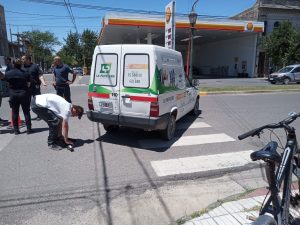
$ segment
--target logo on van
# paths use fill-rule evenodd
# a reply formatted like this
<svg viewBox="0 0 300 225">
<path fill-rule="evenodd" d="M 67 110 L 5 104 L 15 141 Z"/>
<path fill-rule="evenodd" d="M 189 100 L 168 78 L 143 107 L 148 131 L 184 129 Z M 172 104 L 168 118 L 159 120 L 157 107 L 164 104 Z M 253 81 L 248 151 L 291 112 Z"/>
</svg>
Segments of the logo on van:
<svg viewBox="0 0 300 225">
<path fill-rule="evenodd" d="M 111 64 L 101 64 L 100 74 L 101 73 L 110 73 L 111 68 Z"/>
</svg>

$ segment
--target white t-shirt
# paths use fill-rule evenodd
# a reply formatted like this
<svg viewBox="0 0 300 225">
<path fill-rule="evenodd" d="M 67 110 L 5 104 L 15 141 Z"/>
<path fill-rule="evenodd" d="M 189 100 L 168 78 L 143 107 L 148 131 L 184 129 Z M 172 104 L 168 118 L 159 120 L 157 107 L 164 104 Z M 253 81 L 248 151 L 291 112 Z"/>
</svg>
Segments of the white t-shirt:
<svg viewBox="0 0 300 225">
<path fill-rule="evenodd" d="M 62 97 L 55 94 L 44 94 L 40 95 L 36 95 L 35 98 L 35 104 L 38 106 L 47 108 L 52 111 L 59 117 L 68 122 L 69 118 L 71 115 L 71 107 L 72 105 L 63 98 Z"/>
</svg>

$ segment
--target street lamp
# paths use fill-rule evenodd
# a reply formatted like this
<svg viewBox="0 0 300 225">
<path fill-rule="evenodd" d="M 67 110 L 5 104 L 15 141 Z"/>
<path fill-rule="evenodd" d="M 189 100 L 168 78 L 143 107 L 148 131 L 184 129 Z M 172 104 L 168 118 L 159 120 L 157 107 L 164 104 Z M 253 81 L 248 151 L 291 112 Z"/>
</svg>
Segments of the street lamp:
<svg viewBox="0 0 300 225">
<path fill-rule="evenodd" d="M 193 5 L 192 8 L 191 12 L 188 17 L 189 17 L 189 21 L 191 26 L 191 33 L 190 50 L 190 55 L 189 76 L 189 80 L 192 81 L 193 75 L 193 44 L 194 32 L 195 28 L 194 27 L 196 23 L 197 19 L 197 14 L 194 10 L 195 4 L 200 0 L 196 0 Z"/>
</svg>

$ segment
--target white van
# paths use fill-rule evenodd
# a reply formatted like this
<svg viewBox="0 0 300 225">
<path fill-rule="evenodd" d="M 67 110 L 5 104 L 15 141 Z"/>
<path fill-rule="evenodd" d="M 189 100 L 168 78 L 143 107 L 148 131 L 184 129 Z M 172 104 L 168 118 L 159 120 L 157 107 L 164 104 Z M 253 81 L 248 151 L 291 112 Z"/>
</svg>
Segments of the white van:
<svg viewBox="0 0 300 225">
<path fill-rule="evenodd" d="M 140 44 L 132 45 L 127 45 L 100 45 L 95 47 L 89 85 L 88 102 L 89 109 L 86 114 L 91 121 L 102 123 L 107 132 L 115 131 L 121 126 L 139 128 L 145 130 L 160 130 L 161 134 L 164 139 L 170 140 L 174 135 L 176 127 L 176 121 L 185 115 L 189 112 L 198 113 L 199 105 L 199 90 L 190 84 L 185 75 L 181 53 L 176 51 L 153 45 L 144 45 Z"/>
</svg>

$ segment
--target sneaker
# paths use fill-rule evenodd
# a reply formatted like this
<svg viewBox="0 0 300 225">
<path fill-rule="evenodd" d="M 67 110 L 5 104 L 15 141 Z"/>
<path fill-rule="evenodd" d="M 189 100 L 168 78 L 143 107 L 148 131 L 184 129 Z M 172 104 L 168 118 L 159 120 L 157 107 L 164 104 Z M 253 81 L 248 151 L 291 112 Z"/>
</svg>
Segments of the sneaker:
<svg viewBox="0 0 300 225">
<path fill-rule="evenodd" d="M 37 116 L 36 121 L 40 121 L 41 119 L 42 118 L 38 117 Z"/>
<path fill-rule="evenodd" d="M 49 145 L 49 149 L 56 151 L 58 151 L 62 150 L 62 147 L 56 144 L 51 144 L 53 145 Z"/>
<path fill-rule="evenodd" d="M 20 131 L 19 130 L 15 130 L 14 133 L 15 135 L 19 135 L 20 133 Z"/>
</svg>

